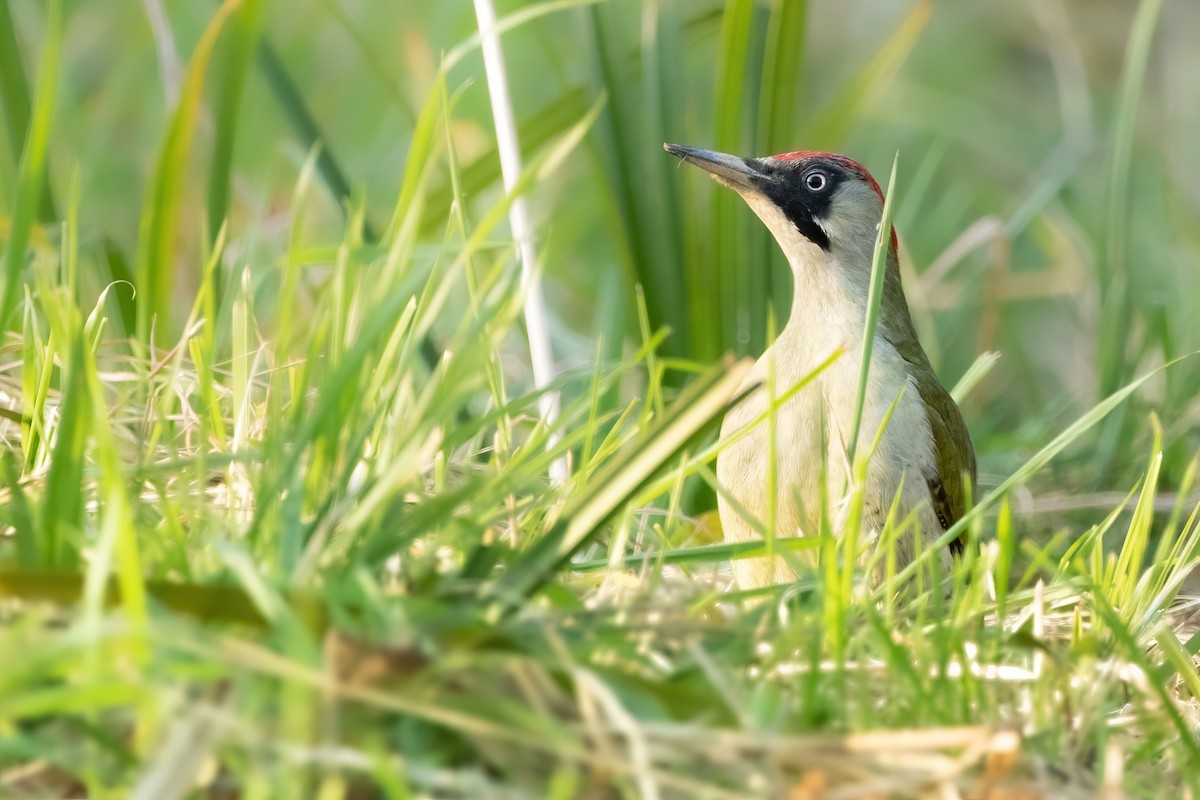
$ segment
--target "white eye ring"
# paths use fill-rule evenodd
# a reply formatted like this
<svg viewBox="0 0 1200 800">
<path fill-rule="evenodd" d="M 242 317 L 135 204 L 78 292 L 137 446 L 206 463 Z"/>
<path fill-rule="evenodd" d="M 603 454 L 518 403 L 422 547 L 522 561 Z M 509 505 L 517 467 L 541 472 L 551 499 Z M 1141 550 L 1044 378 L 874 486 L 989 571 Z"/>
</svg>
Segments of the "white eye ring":
<svg viewBox="0 0 1200 800">
<path fill-rule="evenodd" d="M 823 172 L 811 172 L 805 178 L 805 185 L 810 191 L 817 192 L 823 191 L 828 186 L 828 178 Z"/>
</svg>

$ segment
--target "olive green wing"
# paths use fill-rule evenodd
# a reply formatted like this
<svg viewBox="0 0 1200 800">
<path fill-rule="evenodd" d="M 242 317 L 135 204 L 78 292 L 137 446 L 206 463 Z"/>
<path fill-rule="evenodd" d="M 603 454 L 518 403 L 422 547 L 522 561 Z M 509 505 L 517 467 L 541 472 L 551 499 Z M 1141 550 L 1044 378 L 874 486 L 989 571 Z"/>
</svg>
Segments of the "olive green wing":
<svg viewBox="0 0 1200 800">
<path fill-rule="evenodd" d="M 948 530 L 966 511 L 966 480 L 974 485 L 976 478 L 976 458 L 967 428 L 957 405 L 938 379 L 914 334 L 909 330 L 906 335 L 889 340 L 912 370 L 925 409 L 933 440 L 935 462 L 932 469 L 925 474 L 933 506 L 943 530 Z M 960 537 L 949 545 L 953 554 L 961 553 L 963 545 Z"/>
<path fill-rule="evenodd" d="M 976 474 L 975 455 L 966 426 L 957 405 L 938 379 L 913 329 L 902 286 L 898 261 L 892 255 L 885 276 L 885 287 L 880 314 L 881 335 L 889 342 L 909 367 L 922 399 L 933 438 L 934 464 L 925 475 L 934 509 L 943 528 L 948 529 L 966 512 L 966 481 L 975 482 Z M 951 546 L 952 552 L 962 552 L 962 541 L 957 539 Z"/>
<path fill-rule="evenodd" d="M 933 438 L 935 461 L 935 471 L 925 474 L 934 509 L 944 530 L 948 530 L 966 511 L 966 480 L 974 485 L 976 478 L 976 460 L 969 434 L 959 409 L 947 391 L 935 380 L 922 382 L 927 388 L 921 392 Z M 963 545 L 960 537 L 949 545 L 955 554 L 961 553 Z"/>
</svg>

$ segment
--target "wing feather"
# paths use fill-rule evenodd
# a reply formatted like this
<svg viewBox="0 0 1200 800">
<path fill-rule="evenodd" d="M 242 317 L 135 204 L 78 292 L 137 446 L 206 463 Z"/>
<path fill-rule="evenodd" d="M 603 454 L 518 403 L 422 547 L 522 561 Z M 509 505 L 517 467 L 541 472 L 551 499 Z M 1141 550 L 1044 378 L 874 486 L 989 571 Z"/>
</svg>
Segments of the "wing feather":
<svg viewBox="0 0 1200 800">
<path fill-rule="evenodd" d="M 965 487 L 968 480 L 974 485 L 976 480 L 976 458 L 967 428 L 957 405 L 938 379 L 914 334 L 892 341 L 893 346 L 909 366 L 916 381 L 933 437 L 935 463 L 925 474 L 933 507 L 943 530 L 947 530 L 965 513 L 966 497 Z M 962 536 L 950 544 L 951 552 L 957 555 L 963 551 Z"/>
</svg>

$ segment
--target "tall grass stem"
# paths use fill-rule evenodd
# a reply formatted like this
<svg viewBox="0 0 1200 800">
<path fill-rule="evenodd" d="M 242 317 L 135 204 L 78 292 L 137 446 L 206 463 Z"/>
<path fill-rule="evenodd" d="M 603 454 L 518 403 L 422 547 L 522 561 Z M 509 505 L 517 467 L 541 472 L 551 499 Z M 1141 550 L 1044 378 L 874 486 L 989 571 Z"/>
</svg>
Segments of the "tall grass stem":
<svg viewBox="0 0 1200 800">
<path fill-rule="evenodd" d="M 522 195 L 513 199 L 509 212 L 510 225 L 520 260 L 525 319 L 534 383 L 539 391 L 553 381 L 556 373 L 550 341 L 546 309 L 539 277 L 536 272 L 537 260 L 533 228 L 526 200 Z M 515 120 L 507 82 L 494 5 L 491 0 L 475 0 L 476 13 L 505 191 L 512 193 L 521 172 L 521 160 Z M 544 425 L 552 430 L 559 414 L 560 400 L 558 392 L 546 392 L 539 398 L 539 408 Z M 558 485 L 567 480 L 568 465 L 565 456 L 554 460 L 550 469 L 551 480 Z M 553 449 L 561 439 L 560 435 L 552 431 L 547 438 L 547 447 Z"/>
</svg>

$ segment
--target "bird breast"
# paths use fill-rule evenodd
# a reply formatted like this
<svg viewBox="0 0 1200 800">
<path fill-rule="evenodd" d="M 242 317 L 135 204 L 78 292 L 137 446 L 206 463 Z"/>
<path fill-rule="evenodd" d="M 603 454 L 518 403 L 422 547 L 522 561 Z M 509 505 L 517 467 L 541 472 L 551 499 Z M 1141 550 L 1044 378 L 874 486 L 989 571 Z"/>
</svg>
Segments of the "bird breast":
<svg viewBox="0 0 1200 800">
<path fill-rule="evenodd" d="M 722 428 L 722 437 L 742 436 L 718 456 L 718 479 L 730 496 L 765 524 L 767 518 L 770 420 L 754 423 L 766 414 L 770 404 L 766 385 L 769 372 L 775 370 L 774 397 L 781 397 L 810 374 L 841 345 L 841 356 L 776 409 L 774 423 L 776 484 L 776 536 L 817 534 L 824 514 L 830 514 L 833 530 L 840 531 L 852 486 L 849 443 L 853 430 L 861 357 L 861 335 L 823 328 L 824 337 L 808 328 L 805 335 L 786 330 L 773 347 L 759 359 L 747 382 L 762 384 L 727 415 Z M 902 358 L 885 338 L 876 336 L 856 453 L 870 456 L 865 490 L 864 528 L 880 529 L 898 492 L 901 515 L 923 503 L 928 510 L 919 521 L 931 533 L 933 518 L 924 473 L 935 463 L 932 433 L 917 387 Z M 726 501 L 721 501 L 721 517 L 727 540 L 758 539 L 753 526 Z M 875 442 L 886 418 L 887 426 Z"/>
</svg>

